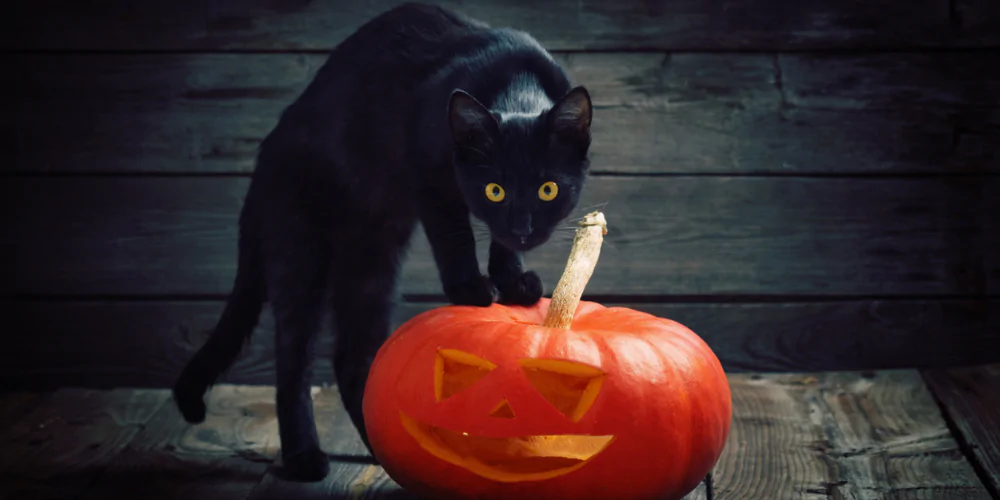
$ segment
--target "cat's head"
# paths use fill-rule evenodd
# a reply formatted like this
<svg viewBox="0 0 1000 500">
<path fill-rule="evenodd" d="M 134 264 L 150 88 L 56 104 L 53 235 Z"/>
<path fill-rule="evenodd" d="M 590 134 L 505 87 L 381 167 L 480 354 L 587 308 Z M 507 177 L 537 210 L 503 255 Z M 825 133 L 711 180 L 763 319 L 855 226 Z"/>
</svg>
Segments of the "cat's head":
<svg viewBox="0 0 1000 500">
<path fill-rule="evenodd" d="M 472 214 L 487 224 L 494 240 L 513 250 L 522 251 L 534 248 L 546 241 L 577 205 L 589 165 L 588 155 L 591 139 L 592 106 L 589 94 L 584 87 L 575 87 L 550 108 L 538 114 L 514 114 L 507 116 L 490 110 L 469 94 L 457 89 L 452 94 L 448 109 L 449 123 L 454 145 L 454 164 L 459 187 Z"/>
</svg>

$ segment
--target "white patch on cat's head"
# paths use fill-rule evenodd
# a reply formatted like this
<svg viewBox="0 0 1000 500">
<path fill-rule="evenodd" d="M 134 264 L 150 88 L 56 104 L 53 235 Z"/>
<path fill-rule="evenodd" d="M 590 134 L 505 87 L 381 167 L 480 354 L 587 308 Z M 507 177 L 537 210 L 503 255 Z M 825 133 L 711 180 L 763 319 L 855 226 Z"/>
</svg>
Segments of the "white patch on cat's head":
<svg viewBox="0 0 1000 500">
<path fill-rule="evenodd" d="M 535 76 L 528 73 L 521 73 L 512 77 L 510 86 L 497 98 L 495 106 L 502 121 L 518 117 L 535 117 L 553 106 L 553 102 L 546 94 Z"/>
</svg>

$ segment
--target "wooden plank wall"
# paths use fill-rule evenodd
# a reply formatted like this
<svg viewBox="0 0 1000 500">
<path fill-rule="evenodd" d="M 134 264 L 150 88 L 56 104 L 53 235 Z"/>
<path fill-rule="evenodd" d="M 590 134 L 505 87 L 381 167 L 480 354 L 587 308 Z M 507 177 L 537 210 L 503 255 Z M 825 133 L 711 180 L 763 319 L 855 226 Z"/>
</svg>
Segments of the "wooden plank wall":
<svg viewBox="0 0 1000 500">
<path fill-rule="evenodd" d="M 991 0 L 760 1 L 564 0 L 536 4 L 511 0 L 436 1 L 491 22 L 529 30 L 564 63 L 574 80 L 590 87 L 595 103 L 594 174 L 581 205 L 604 205 L 612 229 L 586 298 L 630 306 L 682 321 L 708 340 L 730 370 L 811 370 L 946 366 L 997 360 L 1000 342 L 1000 8 Z M 0 165 L 0 303 L 6 322 L 0 369 L 0 385 L 167 385 L 213 324 L 235 273 L 237 215 L 259 143 L 322 62 L 326 52 L 371 16 L 399 2 L 393 0 L 305 2 L 249 0 L 155 2 L 19 0 L 14 7 L 15 29 L 3 30 L 0 43 L 15 70 L 0 73 L 0 84 L 16 98 L 5 106 L 1 140 L 11 154 Z M 404 303 L 397 322 L 442 301 L 426 242 L 419 231 L 403 278 Z M 271 383 L 271 328 L 267 317 L 247 354 L 225 379 L 237 383 Z M 526 258 L 552 289 L 569 248 L 569 239 L 556 241 Z M 319 379 L 329 380 L 327 355 Z"/>
</svg>

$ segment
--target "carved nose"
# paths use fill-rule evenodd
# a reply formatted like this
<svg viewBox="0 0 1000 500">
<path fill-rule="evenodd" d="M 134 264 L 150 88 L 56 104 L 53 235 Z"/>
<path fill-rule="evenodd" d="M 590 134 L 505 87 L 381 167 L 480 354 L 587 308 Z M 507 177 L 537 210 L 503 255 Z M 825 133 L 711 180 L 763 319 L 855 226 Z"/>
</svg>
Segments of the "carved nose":
<svg viewBox="0 0 1000 500">
<path fill-rule="evenodd" d="M 507 400 L 503 399 L 491 412 L 490 415 L 491 417 L 507 419 L 514 419 L 515 417 L 514 413 Z"/>
</svg>

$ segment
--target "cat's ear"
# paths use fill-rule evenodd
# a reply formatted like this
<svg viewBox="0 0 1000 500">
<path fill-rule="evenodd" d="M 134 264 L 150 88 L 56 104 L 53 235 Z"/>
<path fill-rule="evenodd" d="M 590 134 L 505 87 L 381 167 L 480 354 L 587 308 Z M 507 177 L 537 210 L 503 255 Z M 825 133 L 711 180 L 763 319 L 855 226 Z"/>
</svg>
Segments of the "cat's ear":
<svg viewBox="0 0 1000 500">
<path fill-rule="evenodd" d="M 549 113 L 550 125 L 554 139 L 573 144 L 589 143 L 592 117 L 592 104 L 589 93 L 584 86 L 577 86 L 569 91 L 562 99 L 553 106 Z"/>
<path fill-rule="evenodd" d="M 448 111 L 449 123 L 452 136 L 456 145 L 467 146 L 485 153 L 492 151 L 499 131 L 498 123 L 490 111 L 471 95 L 461 90 L 454 90 L 449 101 Z"/>
</svg>

